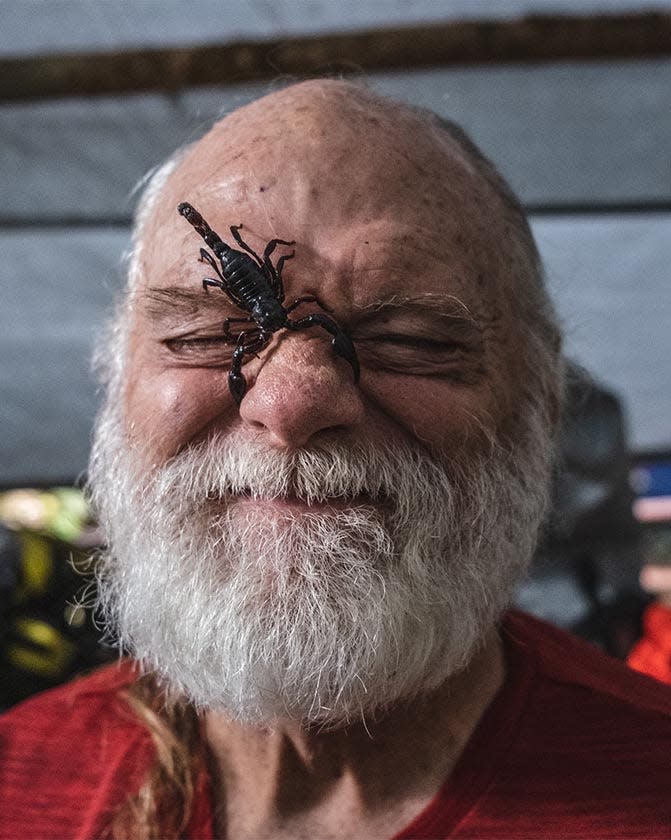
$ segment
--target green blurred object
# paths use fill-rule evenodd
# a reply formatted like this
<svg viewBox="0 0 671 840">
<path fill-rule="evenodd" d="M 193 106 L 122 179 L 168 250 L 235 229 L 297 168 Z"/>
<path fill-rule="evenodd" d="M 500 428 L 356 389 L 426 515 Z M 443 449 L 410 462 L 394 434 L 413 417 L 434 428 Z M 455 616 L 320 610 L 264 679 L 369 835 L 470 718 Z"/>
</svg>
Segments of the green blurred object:
<svg viewBox="0 0 671 840">
<path fill-rule="evenodd" d="M 10 491 L 0 495 L 0 648 L 0 708 L 6 708 L 34 693 L 59 684 L 75 674 L 96 666 L 111 657 L 111 652 L 101 646 L 92 608 L 94 551 L 99 541 L 99 533 L 92 521 L 84 496 L 78 488 L 60 487 L 45 491 L 28 489 Z"/>
</svg>

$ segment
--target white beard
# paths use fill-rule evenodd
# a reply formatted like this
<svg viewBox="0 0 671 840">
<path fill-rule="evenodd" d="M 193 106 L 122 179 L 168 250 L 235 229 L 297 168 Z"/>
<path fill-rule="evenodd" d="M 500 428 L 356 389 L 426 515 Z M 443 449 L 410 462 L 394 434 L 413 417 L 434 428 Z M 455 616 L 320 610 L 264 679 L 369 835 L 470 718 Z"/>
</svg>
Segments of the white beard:
<svg viewBox="0 0 671 840">
<path fill-rule="evenodd" d="M 99 568 L 100 604 L 121 645 L 199 708 L 216 709 L 247 723 L 270 725 L 280 717 L 329 726 L 341 725 L 437 687 L 467 664 L 502 612 L 530 561 L 546 503 L 552 446 L 549 434 L 535 412 L 514 452 L 495 451 L 470 462 L 467 469 L 441 464 L 418 445 L 374 443 L 328 444 L 290 454 L 269 448 L 247 434 L 222 435 L 185 450 L 167 463 L 143 475 L 126 442 L 115 409 L 107 407 L 98 422 L 89 475 L 92 496 L 108 540 Z M 351 508 L 319 507 L 310 514 L 241 501 L 237 494 L 263 499 L 292 495 L 310 503 L 363 496 Z"/>
</svg>

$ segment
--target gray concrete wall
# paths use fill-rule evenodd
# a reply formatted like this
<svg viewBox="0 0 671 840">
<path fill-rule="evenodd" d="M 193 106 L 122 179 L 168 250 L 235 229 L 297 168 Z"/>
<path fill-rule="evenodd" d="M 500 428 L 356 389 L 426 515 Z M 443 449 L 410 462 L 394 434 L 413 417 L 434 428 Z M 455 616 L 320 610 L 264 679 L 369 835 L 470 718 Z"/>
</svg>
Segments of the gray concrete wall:
<svg viewBox="0 0 671 840">
<path fill-rule="evenodd" d="M 298 36 L 452 20 L 503 19 L 533 14 L 586 14 L 657 10 L 669 10 L 671 0 L 412 0 L 245 0 L 79 0 L 1 0 L 2 30 L 0 34 L 0 55 L 25 55 L 49 52 L 81 52 L 89 50 L 112 50 L 133 47 L 194 44 Z"/>
<path fill-rule="evenodd" d="M 532 211 L 533 225 L 548 267 L 548 281 L 564 321 L 568 352 L 626 399 L 633 450 L 671 447 L 671 195 L 671 60 L 649 60 L 441 70 L 378 75 L 369 80 L 381 92 L 432 108 L 463 123 L 499 166 Z M 126 226 L 133 204 L 131 189 L 139 177 L 173 148 L 200 135 L 216 116 L 269 89 L 265 84 L 232 88 L 88 100 L 71 100 L 0 106 L 0 484 L 70 479 L 84 469 L 97 396 L 87 368 L 92 340 L 121 281 L 120 260 L 129 239 Z M 182 11 L 183 29 L 176 29 L 178 4 L 33 3 L 4 3 L 0 53 L 169 41 L 224 37 L 220 15 L 201 29 L 208 16 Z M 242 15 L 242 3 L 231 3 L 228 34 L 243 30 L 256 37 L 337 28 L 331 2 L 248 4 L 249 16 Z M 393 9 L 389 22 L 421 22 L 437 7 L 455 14 L 465 5 L 475 14 L 476 4 L 399 3 L 352 3 L 352 25 L 382 25 L 381 9 Z M 547 9 L 548 3 L 499 3 L 497 13 Z M 152 23 L 150 10 L 165 5 L 166 16 Z M 80 29 L 66 23 L 79 7 Z M 558 4 L 564 8 L 600 5 L 582 2 Z M 312 19 L 297 14 L 301 6 L 314 10 Z M 208 2 L 179 7 L 206 10 Z M 639 3 L 602 4 L 620 9 Z"/>
</svg>

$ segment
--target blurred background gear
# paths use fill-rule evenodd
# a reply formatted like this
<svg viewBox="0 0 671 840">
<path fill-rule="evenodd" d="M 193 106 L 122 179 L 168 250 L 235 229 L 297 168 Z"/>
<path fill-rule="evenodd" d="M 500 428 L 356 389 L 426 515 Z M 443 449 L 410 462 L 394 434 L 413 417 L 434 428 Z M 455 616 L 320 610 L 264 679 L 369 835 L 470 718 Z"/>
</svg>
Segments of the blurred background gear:
<svg viewBox="0 0 671 840">
<path fill-rule="evenodd" d="M 632 470 L 623 408 L 617 396 L 599 384 L 581 367 L 573 363 L 569 368 L 567 399 L 558 439 L 558 451 L 551 512 L 530 576 L 520 587 L 517 603 L 525 609 L 579 634 L 622 659 L 640 635 L 642 614 L 650 599 L 640 588 L 639 575 L 642 559 L 643 529 L 635 517 L 633 508 L 635 497 L 630 478 Z"/>
<path fill-rule="evenodd" d="M 66 487 L 40 491 L 29 489 L 10 491 L 0 495 L 0 708 L 5 708 L 34 693 L 61 683 L 74 674 L 98 665 L 110 658 L 113 653 L 100 644 L 100 632 L 95 623 L 91 607 L 93 550 L 98 542 L 98 532 L 89 519 L 88 507 L 80 490 Z"/>
</svg>

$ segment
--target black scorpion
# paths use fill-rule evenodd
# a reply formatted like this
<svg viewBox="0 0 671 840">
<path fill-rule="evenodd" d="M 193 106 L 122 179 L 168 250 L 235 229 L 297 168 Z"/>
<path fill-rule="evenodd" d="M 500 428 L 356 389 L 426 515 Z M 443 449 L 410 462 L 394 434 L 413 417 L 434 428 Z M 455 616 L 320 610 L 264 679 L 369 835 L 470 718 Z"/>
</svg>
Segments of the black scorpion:
<svg viewBox="0 0 671 840">
<path fill-rule="evenodd" d="M 245 354 L 255 354 L 267 345 L 275 332 L 283 328 L 295 331 L 315 326 L 321 326 L 333 336 L 332 343 L 335 353 L 347 361 L 353 369 L 355 384 L 359 379 L 359 364 L 354 346 L 350 338 L 332 318 L 320 313 L 313 313 L 293 321 L 287 316 L 302 303 L 315 302 L 322 305 L 314 294 L 297 298 L 287 307 L 282 306 L 285 297 L 282 279 L 282 272 L 285 262 L 294 256 L 294 252 L 281 256 L 275 266 L 269 257 L 278 245 L 292 246 L 296 243 L 274 238 L 267 243 L 262 259 L 238 234 L 243 225 L 230 226 L 231 235 L 244 251 L 232 248 L 211 228 L 196 209 L 185 201 L 178 206 L 178 211 L 194 228 L 214 253 L 214 257 L 202 247 L 199 261 L 208 263 L 220 279 L 206 278 L 202 280 L 204 289 L 214 285 L 225 293 L 238 308 L 250 314 L 244 318 L 226 318 L 224 324 L 224 340 L 236 344 L 228 377 L 229 390 L 239 406 L 246 392 L 246 381 L 241 371 Z M 254 323 L 255 327 L 241 332 L 237 337 L 230 334 L 231 323 Z"/>
</svg>

